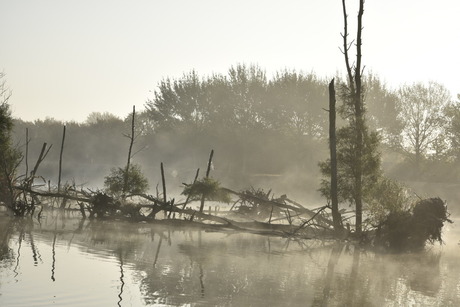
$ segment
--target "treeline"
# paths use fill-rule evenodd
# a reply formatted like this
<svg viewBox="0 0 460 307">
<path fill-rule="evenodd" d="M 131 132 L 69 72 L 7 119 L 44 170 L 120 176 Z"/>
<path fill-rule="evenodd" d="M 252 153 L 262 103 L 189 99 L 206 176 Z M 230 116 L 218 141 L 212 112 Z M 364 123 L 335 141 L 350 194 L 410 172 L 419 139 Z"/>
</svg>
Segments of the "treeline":
<svg viewBox="0 0 460 307">
<path fill-rule="evenodd" d="M 140 164 L 152 187 L 158 182 L 159 163 L 164 162 L 169 178 L 178 188 L 182 182 L 192 180 L 197 167 L 203 168 L 210 150 L 215 148 L 216 156 L 213 173 L 228 186 L 238 188 L 248 184 L 267 183 L 273 175 L 283 186 L 310 192 L 318 188 L 318 162 L 327 157 L 328 117 L 328 80 L 314 74 L 283 70 L 268 78 L 264 70 L 257 66 L 238 65 L 229 69 L 228 73 L 201 77 L 195 70 L 176 79 L 164 79 L 158 85 L 152 98 L 146 102 L 144 111 L 136 116 L 136 138 L 134 162 Z M 390 89 L 376 76 L 371 74 L 365 78 L 365 106 L 367 110 L 367 121 L 370 128 L 379 132 L 382 144 L 384 166 L 389 175 L 401 180 L 458 181 L 460 132 L 460 99 L 454 101 L 446 89 L 438 83 L 405 85 L 396 90 Z M 66 122 L 50 119 L 27 122 L 15 119 L 14 136 L 17 144 L 24 146 L 26 127 L 29 131 L 29 159 L 35 159 L 43 142 L 54 145 L 42 167 L 43 177 L 55 180 L 63 125 L 67 127 L 63 169 L 63 180 L 71 181 L 73 177 L 79 183 L 87 182 L 102 186 L 102 181 L 111 167 L 125 165 L 128 140 L 122 136 L 130 130 L 130 115 L 122 119 L 108 113 L 92 113 L 84 123 Z"/>
</svg>

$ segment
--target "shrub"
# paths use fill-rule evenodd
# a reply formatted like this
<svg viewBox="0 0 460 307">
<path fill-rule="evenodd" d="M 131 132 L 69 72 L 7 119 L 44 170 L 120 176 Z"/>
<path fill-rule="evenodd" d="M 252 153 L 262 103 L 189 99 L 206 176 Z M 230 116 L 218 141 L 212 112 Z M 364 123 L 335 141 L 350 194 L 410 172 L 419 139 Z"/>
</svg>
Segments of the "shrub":
<svg viewBox="0 0 460 307">
<path fill-rule="evenodd" d="M 216 180 L 212 178 L 206 177 L 201 180 L 198 180 L 194 183 L 185 187 L 182 193 L 183 195 L 190 196 L 190 200 L 196 200 L 200 199 L 204 195 L 206 200 L 228 203 L 231 201 L 229 194 L 220 187 L 220 183 Z"/>
<path fill-rule="evenodd" d="M 142 172 L 140 166 L 135 164 L 131 164 L 127 174 L 125 168 L 116 167 L 111 169 L 110 175 L 106 176 L 104 180 L 104 185 L 107 193 L 116 196 L 139 194 L 145 193 L 148 189 L 148 181 Z M 125 185 L 125 175 L 126 177 L 126 188 Z"/>
</svg>

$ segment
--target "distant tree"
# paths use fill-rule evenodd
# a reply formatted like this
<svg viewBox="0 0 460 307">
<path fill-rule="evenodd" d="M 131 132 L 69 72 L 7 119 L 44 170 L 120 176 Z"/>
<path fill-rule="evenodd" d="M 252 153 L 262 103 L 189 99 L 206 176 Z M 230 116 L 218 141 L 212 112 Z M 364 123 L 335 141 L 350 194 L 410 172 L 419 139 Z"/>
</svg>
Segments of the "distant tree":
<svg viewBox="0 0 460 307">
<path fill-rule="evenodd" d="M 263 130 L 266 126 L 263 115 L 264 103 L 266 100 L 267 85 L 268 83 L 265 71 L 258 66 L 254 65 L 248 66 L 241 64 L 235 67 L 231 67 L 228 74 L 232 101 L 233 101 L 234 113 L 236 127 L 232 128 L 254 129 Z"/>
<path fill-rule="evenodd" d="M 147 102 L 146 107 L 157 129 L 161 130 L 182 129 L 190 129 L 201 130 L 207 119 L 207 111 L 205 107 L 206 103 L 205 84 L 199 77 L 195 71 L 191 71 L 190 73 L 184 74 L 182 78 L 177 80 L 165 79 L 160 82 L 158 90 L 156 90 L 154 99 Z"/>
<path fill-rule="evenodd" d="M 113 114 L 109 112 L 93 112 L 88 115 L 86 120 L 85 123 L 89 125 L 92 125 L 97 124 L 101 122 L 107 122 L 105 123 L 120 121 L 120 118 Z"/>
<path fill-rule="evenodd" d="M 285 70 L 277 73 L 273 79 L 269 82 L 267 97 L 267 101 L 264 112 L 267 121 L 272 129 L 281 131 L 288 134 L 294 134 L 300 136 L 308 136 L 312 138 L 322 137 L 326 134 L 326 130 L 327 119 L 322 108 L 322 102 L 327 100 L 327 82 L 320 79 L 314 74 L 303 74 L 292 71 Z"/>
<path fill-rule="evenodd" d="M 421 161 L 429 155 L 437 152 L 436 148 L 440 149 L 440 138 L 444 139 L 445 113 L 445 109 L 451 99 L 450 92 L 443 86 L 435 82 L 430 82 L 426 85 L 420 83 L 416 83 L 410 86 L 406 85 L 401 87 L 398 93 L 399 99 L 398 109 L 399 111 L 399 118 L 404 124 L 401 135 L 400 146 L 413 160 L 417 169 L 419 169 Z"/>
<path fill-rule="evenodd" d="M 403 126 L 401 118 L 398 115 L 398 97 L 397 93 L 389 89 L 383 81 L 377 76 L 371 73 L 365 76 L 364 81 L 365 94 L 364 99 L 366 103 L 366 111 L 369 128 L 372 130 L 378 131 L 382 139 L 382 142 L 391 147 L 396 146 Z"/>
<path fill-rule="evenodd" d="M 446 107 L 444 111 L 445 117 L 447 121 L 445 128 L 449 143 L 449 150 L 448 154 L 455 162 L 460 162 L 460 93 L 457 96 L 457 101 L 451 103 Z"/>
</svg>

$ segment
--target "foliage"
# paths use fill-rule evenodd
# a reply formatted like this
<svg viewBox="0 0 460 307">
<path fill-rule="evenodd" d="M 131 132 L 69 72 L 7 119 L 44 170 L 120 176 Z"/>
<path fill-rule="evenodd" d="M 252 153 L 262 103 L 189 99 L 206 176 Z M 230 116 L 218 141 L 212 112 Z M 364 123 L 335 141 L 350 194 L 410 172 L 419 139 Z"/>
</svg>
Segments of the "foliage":
<svg viewBox="0 0 460 307">
<path fill-rule="evenodd" d="M 381 225 L 390 214 L 397 214 L 401 212 L 410 211 L 413 201 L 408 191 L 409 190 L 394 180 L 383 177 L 381 177 L 373 187 L 366 200 L 367 208 L 367 221 L 373 226 Z"/>
<path fill-rule="evenodd" d="M 364 200 L 369 199 L 377 183 L 381 176 L 381 155 L 379 151 L 380 138 L 377 132 L 370 132 L 365 123 L 361 123 L 360 128 L 354 115 L 353 97 L 348 87 L 342 84 L 342 90 L 340 96 L 343 102 L 340 113 L 345 120 L 347 120 L 347 125 L 337 130 L 337 161 L 338 183 L 338 194 L 339 202 L 347 202 L 352 205 L 356 204 L 356 200 L 359 194 Z M 330 159 L 319 163 L 321 172 L 326 179 L 322 180 L 320 188 L 321 194 L 330 200 Z M 358 166 L 360 169 L 361 177 L 357 183 L 356 176 Z M 358 134 L 361 134 L 362 139 L 362 143 L 358 145 Z M 357 155 L 358 148 L 361 148 L 361 155 Z M 357 185 L 359 183 L 361 186 L 361 191 Z"/>
<path fill-rule="evenodd" d="M 4 202 L 8 207 L 12 208 L 15 204 L 15 193 L 12 187 L 16 178 L 16 171 L 21 159 L 21 155 L 18 149 L 13 146 L 11 133 L 13 128 L 13 121 L 8 102 L 11 96 L 11 92 L 8 88 L 4 79 L 5 74 L 0 71 L 0 202 Z"/>
<path fill-rule="evenodd" d="M 143 174 L 139 165 L 131 164 L 129 168 L 127 175 L 126 173 L 126 169 L 118 167 L 111 169 L 110 175 L 106 176 L 104 182 L 105 188 L 107 192 L 112 195 L 117 196 L 133 194 L 140 194 L 145 193 L 148 189 L 148 181 Z M 127 176 L 127 190 L 123 192 L 125 176 Z"/>
<path fill-rule="evenodd" d="M 153 99 L 147 102 L 146 108 L 157 130 L 179 130 L 208 131 L 214 129 L 233 131 L 263 130 L 280 131 L 315 137 L 321 134 L 324 127 L 324 113 L 320 107 L 320 102 L 326 99 L 325 82 L 312 74 L 306 75 L 292 71 L 279 72 L 271 81 L 267 79 L 265 71 L 257 66 L 238 65 L 230 68 L 227 75 L 215 74 L 206 78 L 201 78 L 193 71 L 176 80 L 166 79 L 161 81 Z"/>
<path fill-rule="evenodd" d="M 120 207 L 120 203 L 114 201 L 114 199 L 105 193 L 100 191 L 96 192 L 91 198 L 89 210 L 90 212 L 90 218 L 96 217 L 101 218 L 108 216 L 112 216 L 116 214 Z"/>
<path fill-rule="evenodd" d="M 232 200 L 230 199 L 229 193 L 222 189 L 218 181 L 210 177 L 204 177 L 203 179 L 195 181 L 195 183 L 188 185 L 186 185 L 182 193 L 183 195 L 190 196 L 190 200 L 199 200 L 203 195 L 206 200 L 228 203 Z"/>
<path fill-rule="evenodd" d="M 377 244 L 381 245 L 391 251 L 399 252 L 408 250 L 413 251 L 422 249 L 426 243 L 433 243 L 437 242 L 442 243 L 442 228 L 445 222 L 453 222 L 449 219 L 449 215 L 445 203 L 439 198 L 431 198 L 418 201 L 415 205 L 412 211 L 404 210 L 390 213 L 387 217 L 379 230 L 377 240 Z"/>
<path fill-rule="evenodd" d="M 120 121 L 120 118 L 113 114 L 108 112 L 102 112 L 104 113 L 98 112 L 91 112 L 87 117 L 87 118 L 85 122 L 87 125 L 94 125 L 100 123 L 108 123 L 112 122 L 114 123 Z"/>
<path fill-rule="evenodd" d="M 380 154 L 378 150 L 379 142 L 379 138 L 377 133 L 366 134 L 364 141 L 364 153 L 360 162 L 357 160 L 355 155 L 356 145 L 353 139 L 352 129 L 349 127 L 342 127 L 337 133 L 338 191 L 339 202 L 347 202 L 354 205 L 356 189 L 356 183 L 354 179 L 356 164 L 360 163 L 363 173 L 362 185 L 363 189 L 363 195 L 364 199 L 369 199 L 381 175 Z M 322 180 L 320 190 L 321 194 L 330 200 L 330 182 L 328 177 L 330 174 L 330 159 L 319 163 L 320 169 L 324 177 L 328 178 Z"/>
</svg>

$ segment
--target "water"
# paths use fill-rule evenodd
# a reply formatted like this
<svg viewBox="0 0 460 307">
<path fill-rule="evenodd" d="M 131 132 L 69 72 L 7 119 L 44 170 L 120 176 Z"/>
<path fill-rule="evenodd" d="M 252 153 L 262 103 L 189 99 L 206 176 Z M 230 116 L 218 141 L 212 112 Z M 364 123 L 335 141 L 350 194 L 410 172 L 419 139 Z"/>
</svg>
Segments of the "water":
<svg viewBox="0 0 460 307">
<path fill-rule="evenodd" d="M 299 241 L 241 233 L 204 232 L 197 229 L 175 229 L 164 226 L 113 221 L 92 221 L 49 213 L 40 223 L 36 220 L 0 218 L 0 306 L 258 306 L 460 306 L 460 259 L 459 230 L 456 224 L 448 225 L 445 231 L 446 245 L 437 245 L 422 253 L 398 255 L 384 255 L 358 249 L 351 245 L 309 240 Z"/>
</svg>

